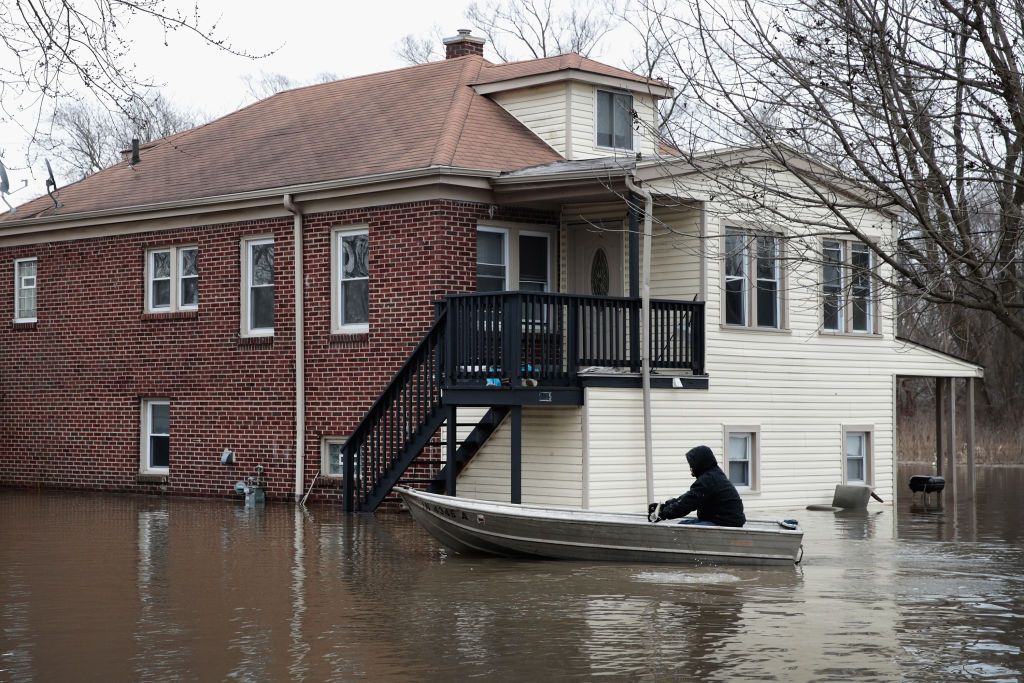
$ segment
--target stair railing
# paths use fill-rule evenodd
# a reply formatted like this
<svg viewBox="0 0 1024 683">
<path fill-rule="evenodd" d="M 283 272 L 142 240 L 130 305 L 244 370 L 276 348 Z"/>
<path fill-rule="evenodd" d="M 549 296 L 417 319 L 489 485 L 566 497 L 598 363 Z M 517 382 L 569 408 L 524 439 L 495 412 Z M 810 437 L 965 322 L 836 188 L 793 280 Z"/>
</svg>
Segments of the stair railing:
<svg viewBox="0 0 1024 683">
<path fill-rule="evenodd" d="M 443 383 L 443 362 L 446 313 L 441 309 L 432 326 L 353 431 L 342 449 L 344 473 L 344 506 L 346 511 L 371 511 L 387 494 L 412 459 L 429 439 L 442 417 L 441 395 Z"/>
</svg>

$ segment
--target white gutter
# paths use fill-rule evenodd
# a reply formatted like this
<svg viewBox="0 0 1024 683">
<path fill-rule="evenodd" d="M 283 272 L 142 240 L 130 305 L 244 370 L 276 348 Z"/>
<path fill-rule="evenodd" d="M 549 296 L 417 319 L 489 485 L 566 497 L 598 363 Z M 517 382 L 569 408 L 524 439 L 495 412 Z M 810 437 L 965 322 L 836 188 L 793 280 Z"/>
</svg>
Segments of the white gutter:
<svg viewBox="0 0 1024 683">
<path fill-rule="evenodd" d="M 650 192 L 636 184 L 631 175 L 625 175 L 625 182 L 630 191 L 643 196 L 645 200 L 643 241 L 642 246 L 641 280 L 640 349 L 643 410 L 645 467 L 647 502 L 656 501 L 654 495 L 653 460 L 649 343 L 650 297 L 650 272 L 652 229 L 653 197 Z"/>
<path fill-rule="evenodd" d="M 295 357 L 295 414 L 296 432 L 295 455 L 295 477 L 294 492 L 296 501 L 301 501 L 304 491 L 304 450 L 306 433 L 305 416 L 305 391 L 304 376 L 305 372 L 304 333 L 304 279 L 303 258 L 302 213 L 292 200 L 292 194 L 283 194 L 283 207 L 293 215 L 294 283 Z"/>
</svg>

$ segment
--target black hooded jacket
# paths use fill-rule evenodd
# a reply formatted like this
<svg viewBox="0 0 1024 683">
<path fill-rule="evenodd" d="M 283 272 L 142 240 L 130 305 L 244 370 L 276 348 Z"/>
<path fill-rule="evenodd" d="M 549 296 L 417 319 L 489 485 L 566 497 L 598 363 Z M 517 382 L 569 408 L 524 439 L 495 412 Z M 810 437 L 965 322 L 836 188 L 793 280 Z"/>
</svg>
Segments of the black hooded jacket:
<svg viewBox="0 0 1024 683">
<path fill-rule="evenodd" d="M 672 519 L 682 517 L 695 509 L 699 520 L 708 521 L 720 526 L 742 527 L 746 521 L 741 498 L 733 485 L 725 474 L 719 467 L 711 449 L 705 446 L 699 446 L 688 452 L 686 457 L 696 479 L 689 490 L 682 496 L 663 502 L 659 517 L 666 519 Z"/>
</svg>

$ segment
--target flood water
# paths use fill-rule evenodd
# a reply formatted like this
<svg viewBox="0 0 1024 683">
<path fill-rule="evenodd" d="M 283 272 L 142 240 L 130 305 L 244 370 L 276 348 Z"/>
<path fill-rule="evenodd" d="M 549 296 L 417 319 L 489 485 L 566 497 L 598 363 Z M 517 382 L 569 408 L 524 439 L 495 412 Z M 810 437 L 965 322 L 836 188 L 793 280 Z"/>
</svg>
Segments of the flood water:
<svg viewBox="0 0 1024 683">
<path fill-rule="evenodd" d="M 1003 468 L 980 471 L 976 511 L 964 501 L 954 509 L 912 503 L 908 491 L 897 510 L 876 504 L 865 514 L 773 510 L 771 516 L 796 516 L 805 528 L 805 559 L 801 566 L 765 569 L 627 565 L 465 558 L 448 554 L 403 514 L 352 517 L 322 507 L 304 515 L 286 504 L 251 510 L 230 502 L 0 491 L 0 681 L 339 680 L 448 680 L 474 677 L 493 680 L 749 680 L 764 681 L 1021 680 L 1024 675 L 1024 501 L 1024 469 Z M 901 479 L 921 469 L 901 469 Z"/>
</svg>

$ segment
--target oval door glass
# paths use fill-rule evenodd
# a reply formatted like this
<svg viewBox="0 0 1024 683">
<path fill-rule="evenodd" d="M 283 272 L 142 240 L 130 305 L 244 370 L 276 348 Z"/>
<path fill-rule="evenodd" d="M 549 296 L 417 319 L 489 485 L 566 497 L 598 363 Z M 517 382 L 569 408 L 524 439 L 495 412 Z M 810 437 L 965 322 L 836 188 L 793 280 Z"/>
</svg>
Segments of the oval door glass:
<svg viewBox="0 0 1024 683">
<path fill-rule="evenodd" d="M 607 296 L 610 289 L 610 275 L 608 259 L 606 254 L 603 248 L 598 248 L 595 253 L 593 259 L 590 276 L 591 284 L 591 294 L 601 296 Z"/>
</svg>

